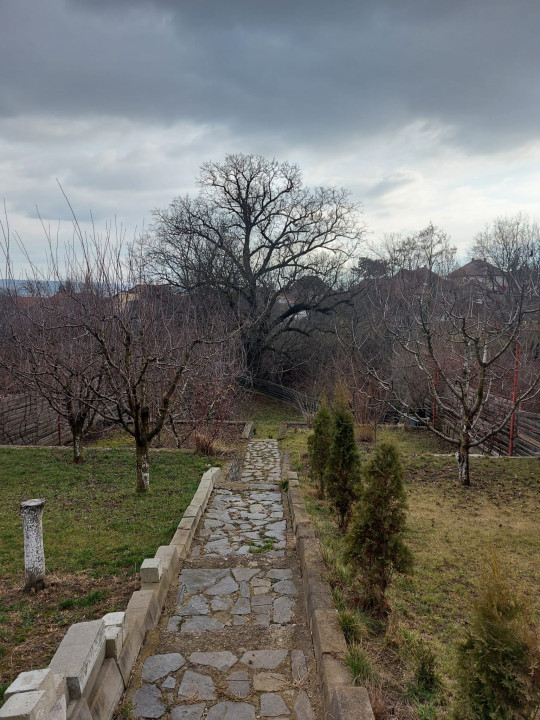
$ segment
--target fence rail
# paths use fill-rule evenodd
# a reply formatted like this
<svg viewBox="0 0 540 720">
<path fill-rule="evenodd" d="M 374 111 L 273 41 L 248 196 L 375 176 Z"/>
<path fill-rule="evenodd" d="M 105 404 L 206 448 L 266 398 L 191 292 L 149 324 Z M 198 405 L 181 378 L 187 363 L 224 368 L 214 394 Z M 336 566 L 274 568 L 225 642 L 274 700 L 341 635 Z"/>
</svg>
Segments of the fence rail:
<svg viewBox="0 0 540 720">
<path fill-rule="evenodd" d="M 303 414 L 316 412 L 319 403 L 318 399 L 304 394 L 290 388 L 287 388 L 277 383 L 255 378 L 240 378 L 239 381 L 242 386 L 253 389 L 282 401 L 283 402 L 293 406 Z"/>
<path fill-rule="evenodd" d="M 58 416 L 43 398 L 33 394 L 20 394 L 0 397 L 0 444 L 7 445 L 11 444 L 30 445 L 57 445 L 71 442 L 72 436 L 69 427 L 64 420 L 59 420 Z"/>
</svg>

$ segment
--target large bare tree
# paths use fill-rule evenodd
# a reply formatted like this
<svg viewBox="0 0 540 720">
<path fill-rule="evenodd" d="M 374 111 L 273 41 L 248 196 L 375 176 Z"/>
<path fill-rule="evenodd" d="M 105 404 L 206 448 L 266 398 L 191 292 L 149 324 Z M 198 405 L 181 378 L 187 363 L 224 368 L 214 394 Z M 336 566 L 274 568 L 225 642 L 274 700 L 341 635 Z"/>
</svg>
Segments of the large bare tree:
<svg viewBox="0 0 540 720">
<path fill-rule="evenodd" d="M 155 222 L 151 236 L 151 257 L 157 277 L 175 286 L 210 297 L 228 313 L 229 320 L 240 329 L 248 370 L 255 376 L 262 372 L 264 355 L 284 335 L 309 333 L 310 322 L 317 313 L 331 313 L 344 299 L 344 271 L 356 253 L 364 230 L 359 223 L 358 207 L 344 189 L 304 187 L 298 166 L 252 155 L 228 155 L 223 163 L 205 163 L 198 180 L 201 192 L 194 198 L 188 196 L 175 199 L 167 210 L 155 210 Z"/>
</svg>

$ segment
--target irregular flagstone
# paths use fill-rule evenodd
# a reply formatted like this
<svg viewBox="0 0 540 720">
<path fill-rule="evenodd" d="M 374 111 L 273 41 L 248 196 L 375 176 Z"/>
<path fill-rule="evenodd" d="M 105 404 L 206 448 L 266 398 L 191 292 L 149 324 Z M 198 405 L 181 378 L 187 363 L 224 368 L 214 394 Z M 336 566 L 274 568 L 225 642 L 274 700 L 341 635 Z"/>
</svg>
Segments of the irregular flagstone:
<svg viewBox="0 0 540 720">
<path fill-rule="evenodd" d="M 185 620 L 181 627 L 181 632 L 189 632 L 203 630 L 216 630 L 224 628 L 224 623 L 218 621 L 213 618 L 205 616 L 194 616 Z"/>
<path fill-rule="evenodd" d="M 178 616 L 191 615 L 207 615 L 209 611 L 208 604 L 204 597 L 200 595 L 194 595 L 189 599 L 188 603 L 184 606 L 177 608 L 176 612 Z"/>
<path fill-rule="evenodd" d="M 134 717 L 143 718 L 160 718 L 166 711 L 165 705 L 161 701 L 161 694 L 159 690 L 156 686 L 149 684 L 143 684 L 135 693 L 133 698 L 134 704 L 134 709 L 133 711 Z"/>
<path fill-rule="evenodd" d="M 151 656 L 146 659 L 143 665 L 142 672 L 142 679 L 148 682 L 153 682 L 181 668 L 186 662 L 184 657 L 179 653 L 169 653 L 167 654 L 160 654 Z"/>
<path fill-rule="evenodd" d="M 229 675 L 228 682 L 230 692 L 238 697 L 248 697 L 250 690 L 250 686 L 248 673 L 244 671 L 235 671 Z"/>
<path fill-rule="evenodd" d="M 207 720 L 255 720 L 255 710 L 254 706 L 243 702 L 223 702 L 215 705 L 208 711 Z"/>
<path fill-rule="evenodd" d="M 311 703 L 307 694 L 304 690 L 300 690 L 298 694 L 297 698 L 294 704 L 294 709 L 297 716 L 297 720 L 316 720 L 315 715 Z"/>
<path fill-rule="evenodd" d="M 177 706 L 173 708 L 171 714 L 172 720 L 201 720 L 206 704 L 204 703 L 197 703 L 199 704 Z"/>
<path fill-rule="evenodd" d="M 185 586 L 189 594 L 194 594 L 214 584 L 229 573 L 229 569 L 200 569 L 182 569 L 178 580 Z"/>
<path fill-rule="evenodd" d="M 204 591 L 206 595 L 229 595 L 235 592 L 239 589 L 239 584 L 230 576 L 223 579 L 215 585 Z"/>
<path fill-rule="evenodd" d="M 227 671 L 238 661 L 237 657 L 228 651 L 222 651 L 220 652 L 196 652 L 191 654 L 189 658 L 190 663 L 198 665 L 207 665 L 215 668 L 221 671 Z"/>
<path fill-rule="evenodd" d="M 251 613 L 251 607 L 249 599 L 244 597 L 240 597 L 235 604 L 231 610 L 231 614 L 236 615 L 245 615 Z"/>
<path fill-rule="evenodd" d="M 267 578 L 281 580 L 286 580 L 292 578 L 292 570 L 288 568 L 283 569 L 273 569 L 269 571 L 266 575 Z"/>
<path fill-rule="evenodd" d="M 216 596 L 212 598 L 211 603 L 212 610 L 215 612 L 222 611 L 228 611 L 232 605 L 233 601 L 231 597 L 225 596 L 227 597 Z"/>
<path fill-rule="evenodd" d="M 292 617 L 292 609 L 294 604 L 293 600 L 287 597 L 279 597 L 274 601 L 273 610 L 273 619 L 274 623 L 285 624 L 290 622 Z"/>
<path fill-rule="evenodd" d="M 300 683 L 304 681 L 308 672 L 305 656 L 303 651 L 298 649 L 293 649 L 291 652 L 291 661 L 293 681 L 296 683 Z"/>
<path fill-rule="evenodd" d="M 210 700 L 216 699 L 214 682 L 210 676 L 198 673 L 191 670 L 186 670 L 183 676 L 178 693 L 179 697 L 189 698 L 193 699 Z"/>
<path fill-rule="evenodd" d="M 256 692 L 271 692 L 283 690 L 286 686 L 286 678 L 284 674 L 269 672 L 259 673 L 254 675 L 253 682 L 253 687 Z"/>
<path fill-rule="evenodd" d="M 273 670 L 287 657 L 288 651 L 280 649 L 269 649 L 267 650 L 256 650 L 246 651 L 240 660 L 240 662 L 256 669 L 264 669 Z"/>
<path fill-rule="evenodd" d="M 174 677 L 173 676 L 169 676 L 163 683 L 162 681 L 161 688 L 164 689 L 174 689 L 176 686 L 176 681 Z"/>
<path fill-rule="evenodd" d="M 273 585 L 273 590 L 277 593 L 285 595 L 297 596 L 297 590 L 295 584 L 290 580 L 281 580 Z"/>
<path fill-rule="evenodd" d="M 290 711 L 281 696 L 273 693 L 262 693 L 260 700 L 260 713 L 261 717 L 275 717 L 287 715 L 290 715 Z"/>
</svg>

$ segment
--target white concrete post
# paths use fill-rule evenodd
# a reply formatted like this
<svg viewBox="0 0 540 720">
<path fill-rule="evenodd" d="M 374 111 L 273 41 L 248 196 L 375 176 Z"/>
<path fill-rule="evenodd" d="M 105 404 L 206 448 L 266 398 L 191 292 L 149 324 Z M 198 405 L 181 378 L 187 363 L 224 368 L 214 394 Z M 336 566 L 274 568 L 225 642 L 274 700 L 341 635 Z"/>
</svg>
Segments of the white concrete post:
<svg viewBox="0 0 540 720">
<path fill-rule="evenodd" d="M 25 570 L 25 590 L 29 590 L 33 588 L 37 590 L 44 587 L 45 571 L 45 560 L 43 542 L 42 516 L 45 503 L 45 499 L 32 499 L 20 504 L 23 525 Z"/>
</svg>

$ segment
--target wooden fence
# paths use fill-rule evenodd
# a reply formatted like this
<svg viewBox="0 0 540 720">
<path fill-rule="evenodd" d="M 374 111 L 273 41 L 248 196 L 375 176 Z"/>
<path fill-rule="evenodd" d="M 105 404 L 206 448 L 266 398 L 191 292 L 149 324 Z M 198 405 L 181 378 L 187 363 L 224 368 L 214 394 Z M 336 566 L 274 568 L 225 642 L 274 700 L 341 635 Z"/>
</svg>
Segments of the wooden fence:
<svg viewBox="0 0 540 720">
<path fill-rule="evenodd" d="M 58 416 L 43 398 L 32 394 L 18 394 L 4 397 L 0 397 L 0 444 L 7 445 L 11 444 L 30 445 L 57 445 L 71 442 L 72 436 L 66 421 L 59 421 Z"/>
<path fill-rule="evenodd" d="M 515 413 L 512 455 L 517 456 L 540 456 L 540 414 L 519 409 Z M 492 395 L 488 403 L 484 408 L 480 419 L 475 428 L 476 437 L 488 433 L 489 429 L 501 421 L 510 407 L 508 399 Z M 511 446 L 511 421 L 508 421 L 499 432 L 484 444 L 485 451 L 502 455 L 509 455 Z M 439 407 L 437 411 L 441 428 L 449 435 L 456 437 L 457 433 L 455 420 L 445 416 L 444 412 Z"/>
<path fill-rule="evenodd" d="M 254 378 L 240 378 L 239 381 L 242 386 L 253 389 L 282 401 L 293 406 L 303 414 L 316 412 L 319 403 L 318 399 L 308 396 L 293 389 L 285 387 L 277 383 Z"/>
</svg>

